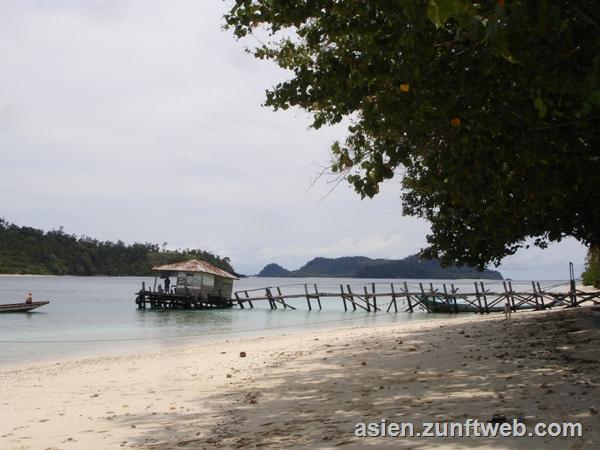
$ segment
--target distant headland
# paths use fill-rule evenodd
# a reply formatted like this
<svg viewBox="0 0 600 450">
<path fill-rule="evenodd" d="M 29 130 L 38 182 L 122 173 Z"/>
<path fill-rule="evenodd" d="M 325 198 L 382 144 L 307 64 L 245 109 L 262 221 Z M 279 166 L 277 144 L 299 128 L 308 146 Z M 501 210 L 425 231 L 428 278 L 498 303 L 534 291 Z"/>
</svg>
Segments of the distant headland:
<svg viewBox="0 0 600 450">
<path fill-rule="evenodd" d="M 115 276 L 142 276 L 151 275 L 153 266 L 183 261 L 189 259 L 202 259 L 230 273 L 236 274 L 229 259 L 200 249 L 168 250 L 162 249 L 158 244 L 144 243 L 136 243 L 128 245 L 122 242 L 102 241 L 85 236 L 78 236 L 65 233 L 62 228 L 45 232 L 39 229 L 12 224 L 0 218 L 0 274 L 65 275 L 92 276 L 96 275 Z"/>
<path fill-rule="evenodd" d="M 275 263 L 268 264 L 256 275 L 260 277 L 329 277 L 352 278 L 396 278 L 419 279 L 466 279 L 464 278 L 502 280 L 503 278 L 499 271 L 486 269 L 482 272 L 475 268 L 463 266 L 456 266 L 442 267 L 438 261 L 422 259 L 417 255 L 412 255 L 405 258 L 396 260 L 390 259 L 373 259 L 362 256 L 331 258 L 318 257 L 313 259 L 297 270 L 290 271 Z"/>
</svg>

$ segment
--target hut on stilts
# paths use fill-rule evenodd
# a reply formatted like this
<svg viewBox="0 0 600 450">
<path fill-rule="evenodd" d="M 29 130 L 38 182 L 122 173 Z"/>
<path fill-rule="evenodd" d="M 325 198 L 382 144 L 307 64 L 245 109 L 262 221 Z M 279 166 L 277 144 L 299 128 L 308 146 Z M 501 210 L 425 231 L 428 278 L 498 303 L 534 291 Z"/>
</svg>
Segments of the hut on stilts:
<svg viewBox="0 0 600 450">
<path fill-rule="evenodd" d="M 151 288 L 142 283 L 142 289 L 137 293 L 136 302 L 140 309 L 152 308 L 159 309 L 196 309 L 219 308 L 229 308 L 233 305 L 231 299 L 233 283 L 237 277 L 207 262 L 198 260 L 188 260 L 188 261 L 153 267 L 155 274 L 154 284 Z"/>
</svg>

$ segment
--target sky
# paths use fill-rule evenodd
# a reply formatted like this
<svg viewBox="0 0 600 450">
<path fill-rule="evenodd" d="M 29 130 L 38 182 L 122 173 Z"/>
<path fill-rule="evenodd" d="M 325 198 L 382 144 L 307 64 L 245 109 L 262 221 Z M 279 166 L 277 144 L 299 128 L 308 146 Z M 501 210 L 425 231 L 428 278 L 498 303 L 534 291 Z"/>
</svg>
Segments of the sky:
<svg viewBox="0 0 600 450">
<path fill-rule="evenodd" d="M 317 130 L 309 129 L 309 115 L 299 110 L 275 112 L 262 106 L 266 89 L 291 76 L 269 62 L 255 60 L 243 50 L 252 42 L 238 42 L 224 29 L 222 16 L 233 1 L 159 0 L 0 0 L 0 216 L 12 223 L 50 230 L 63 226 L 67 233 L 128 242 L 168 243 L 169 248 L 202 248 L 230 258 L 237 272 L 253 274 L 272 261 L 294 270 L 316 256 L 333 257 L 355 255 L 398 259 L 415 253 L 426 246 L 427 222 L 401 215 L 399 179 L 389 181 L 374 200 L 361 200 L 347 184 L 341 184 L 329 195 L 331 180 L 321 179 L 311 188 L 311 182 L 329 162 L 329 145 L 346 134 L 343 126 Z M 586 251 L 580 243 L 568 239 L 545 250 L 523 250 L 504 260 L 499 270 L 513 279 L 568 279 L 568 260 L 581 272 Z"/>
</svg>

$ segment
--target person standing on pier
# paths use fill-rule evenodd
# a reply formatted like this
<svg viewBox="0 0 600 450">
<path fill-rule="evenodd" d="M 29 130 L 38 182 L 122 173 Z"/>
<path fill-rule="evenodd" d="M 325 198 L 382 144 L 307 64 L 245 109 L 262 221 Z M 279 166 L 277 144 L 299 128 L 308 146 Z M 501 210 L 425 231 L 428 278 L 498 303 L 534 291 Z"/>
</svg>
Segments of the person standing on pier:
<svg viewBox="0 0 600 450">
<path fill-rule="evenodd" d="M 168 275 L 165 279 L 164 284 L 165 288 L 165 292 L 168 293 L 170 292 L 170 279 Z"/>
</svg>

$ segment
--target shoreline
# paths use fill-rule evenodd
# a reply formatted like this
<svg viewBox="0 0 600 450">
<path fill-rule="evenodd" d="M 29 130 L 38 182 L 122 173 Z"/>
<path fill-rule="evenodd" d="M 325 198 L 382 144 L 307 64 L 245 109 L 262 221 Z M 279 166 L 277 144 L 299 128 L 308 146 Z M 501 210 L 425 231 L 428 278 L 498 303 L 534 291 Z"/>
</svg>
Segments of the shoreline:
<svg viewBox="0 0 600 450">
<path fill-rule="evenodd" d="M 4 364 L 0 362 L 0 375 L 4 372 L 33 370 L 53 366 L 57 364 L 77 364 L 96 361 L 101 359 L 109 361 L 115 359 L 120 360 L 124 357 L 158 357 L 177 348 L 188 348 L 209 345 L 230 345 L 236 343 L 251 343 L 257 340 L 287 338 L 302 338 L 306 335 L 313 335 L 335 331 L 341 332 L 349 330 L 394 327 L 408 327 L 412 324 L 416 325 L 422 322 L 450 322 L 460 318 L 454 315 L 443 317 L 439 316 L 433 318 L 425 312 L 415 312 L 410 320 L 393 323 L 369 324 L 352 324 L 353 321 L 363 321 L 364 317 L 358 316 L 315 323 L 315 326 L 307 329 L 305 324 L 285 325 L 278 327 L 231 332 L 227 331 L 207 335 L 150 337 L 141 339 L 135 338 L 125 338 L 112 341 L 97 341 L 101 343 L 144 343 L 142 344 L 132 344 L 120 352 L 116 346 L 105 350 L 93 349 L 90 355 L 68 355 L 39 360 Z M 148 350 L 148 346 L 162 346 L 161 350 Z M 58 341 L 50 341 L 51 344 L 64 345 L 65 343 Z M 332 326 L 331 323 L 344 324 L 340 326 Z M 87 343 L 85 340 L 73 343 Z M 421 316 L 414 319 L 415 313 Z M 482 316 L 484 320 L 490 316 Z M 26 345 L 31 343 L 25 340 Z"/>
<path fill-rule="evenodd" d="M 78 346 L 95 345 L 92 349 L 80 348 L 76 350 L 71 349 L 69 354 L 54 356 L 15 362 L 3 362 L 0 357 L 0 371 L 20 370 L 61 363 L 78 362 L 92 359 L 142 355 L 148 353 L 159 353 L 181 347 L 227 343 L 231 341 L 244 341 L 259 338 L 276 338 L 282 336 L 302 335 L 306 333 L 315 333 L 355 328 L 368 327 L 400 326 L 408 324 L 441 320 L 455 320 L 456 316 L 449 316 L 438 314 L 436 318 L 426 312 L 415 312 L 406 316 L 406 319 L 394 323 L 364 324 L 365 320 L 368 316 L 358 315 L 318 321 L 308 325 L 305 323 L 289 324 L 273 327 L 248 329 L 237 331 L 220 331 L 209 334 L 175 335 L 108 339 L 63 341 L 57 340 L 39 341 L 8 341 L 0 342 L 5 345 L 48 345 L 57 346 L 74 345 Z M 269 310 L 255 309 L 255 313 L 269 313 Z M 153 352 L 150 347 L 161 347 L 160 352 Z"/>
<path fill-rule="evenodd" d="M 583 439 L 546 439 L 543 444 L 549 448 L 590 448 L 590 442 L 600 442 L 597 419 L 590 408 L 600 408 L 600 368 L 600 331 L 590 328 L 589 308 L 540 312 L 521 312 L 505 323 L 501 315 L 456 317 L 390 324 L 350 327 L 186 344 L 175 348 L 138 354 L 73 360 L 11 369 L 0 368 L 0 381 L 3 385 L 2 409 L 15 412 L 2 420 L 0 448 L 5 449 L 219 448 L 336 448 L 363 448 L 365 444 L 399 448 L 430 444 L 440 448 L 456 448 L 457 440 L 426 440 L 362 439 L 354 438 L 352 424 L 361 419 L 456 420 L 465 416 L 486 419 L 498 412 L 513 416 L 521 413 L 527 421 L 576 418 L 585 426 Z M 542 439 L 506 440 L 507 448 L 538 448 Z M 489 442 L 469 440 L 480 448 L 499 448 L 497 439 Z"/>
</svg>

